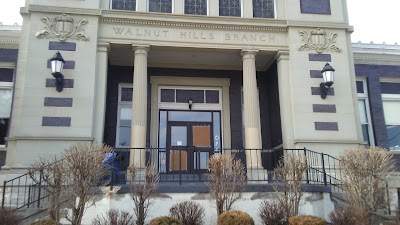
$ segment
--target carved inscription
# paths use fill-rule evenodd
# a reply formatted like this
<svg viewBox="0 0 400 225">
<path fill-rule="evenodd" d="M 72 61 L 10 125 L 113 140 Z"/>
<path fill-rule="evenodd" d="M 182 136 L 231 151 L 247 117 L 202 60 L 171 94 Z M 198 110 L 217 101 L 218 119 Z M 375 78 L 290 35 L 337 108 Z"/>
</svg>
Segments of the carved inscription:
<svg viewBox="0 0 400 225">
<path fill-rule="evenodd" d="M 147 28 L 137 28 L 117 27 L 113 27 L 113 33 L 118 36 L 135 38 L 142 39 L 171 39 L 179 41 L 212 41 L 237 42 L 243 42 L 247 43 L 258 42 L 273 43 L 277 40 L 274 34 L 254 33 L 235 32 L 221 31 L 212 32 L 202 31 L 181 31 L 165 29 Z"/>
</svg>

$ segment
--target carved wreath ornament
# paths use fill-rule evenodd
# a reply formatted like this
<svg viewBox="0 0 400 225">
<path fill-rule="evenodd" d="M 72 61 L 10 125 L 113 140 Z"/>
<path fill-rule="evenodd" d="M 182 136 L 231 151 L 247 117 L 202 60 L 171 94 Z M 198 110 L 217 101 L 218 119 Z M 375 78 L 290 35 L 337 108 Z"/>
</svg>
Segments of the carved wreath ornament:
<svg viewBox="0 0 400 225">
<path fill-rule="evenodd" d="M 335 33 L 329 33 L 329 35 L 323 30 L 319 28 L 315 28 L 317 29 L 307 32 L 308 31 L 303 31 L 299 32 L 299 33 L 303 40 L 302 46 L 300 46 L 298 50 L 300 51 L 305 50 L 314 50 L 318 53 L 320 54 L 325 51 L 337 52 L 340 53 L 341 51 L 336 45 L 336 40 L 337 34 Z"/>
<path fill-rule="evenodd" d="M 66 14 L 62 14 L 57 16 L 53 19 L 44 16 L 41 20 L 44 24 L 42 32 L 37 32 L 36 37 L 40 39 L 43 38 L 57 38 L 64 43 L 68 38 L 72 39 L 84 41 L 89 41 L 89 38 L 85 36 L 85 31 L 84 27 L 88 24 L 88 20 L 84 19 L 77 21 L 73 18 Z"/>
</svg>

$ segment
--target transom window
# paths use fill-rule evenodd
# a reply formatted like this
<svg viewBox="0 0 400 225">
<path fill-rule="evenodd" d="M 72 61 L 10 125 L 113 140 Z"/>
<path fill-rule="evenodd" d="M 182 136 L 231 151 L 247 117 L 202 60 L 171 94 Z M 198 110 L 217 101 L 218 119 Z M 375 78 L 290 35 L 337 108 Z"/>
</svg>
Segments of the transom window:
<svg viewBox="0 0 400 225">
<path fill-rule="evenodd" d="M 185 0 L 185 14 L 206 15 L 207 15 L 207 0 Z"/>
<path fill-rule="evenodd" d="M 160 102 L 169 103 L 188 103 L 190 99 L 192 103 L 196 103 L 219 104 L 220 102 L 220 92 L 219 90 L 215 90 L 193 89 L 188 89 L 178 88 L 174 89 L 168 88 L 162 88 L 161 91 Z"/>
<path fill-rule="evenodd" d="M 136 10 L 136 0 L 112 0 L 112 9 L 123 10 L 137 11 Z"/>
<path fill-rule="evenodd" d="M 168 13 L 172 13 L 172 0 L 149 0 L 149 12 L 157 12 Z"/>
<path fill-rule="evenodd" d="M 240 17 L 241 15 L 241 0 L 220 0 L 219 3 L 219 15 L 222 16 L 231 16 Z"/>
<path fill-rule="evenodd" d="M 274 0 L 253 0 L 253 17 L 258 18 L 274 18 Z"/>
</svg>

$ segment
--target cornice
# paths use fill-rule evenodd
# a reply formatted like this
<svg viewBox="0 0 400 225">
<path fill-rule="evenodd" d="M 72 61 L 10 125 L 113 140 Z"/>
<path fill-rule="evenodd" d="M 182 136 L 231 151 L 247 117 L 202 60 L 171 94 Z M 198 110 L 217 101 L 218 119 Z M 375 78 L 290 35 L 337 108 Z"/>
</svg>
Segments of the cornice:
<svg viewBox="0 0 400 225">
<path fill-rule="evenodd" d="M 359 63 L 378 64 L 387 64 L 391 65 L 393 64 L 398 65 L 400 61 L 400 55 L 377 54 L 366 53 L 353 53 L 355 62 L 356 64 Z"/>
<path fill-rule="evenodd" d="M 56 13 L 75 14 L 94 15 L 98 16 L 101 15 L 101 10 L 97 9 L 74 8 L 66 7 L 49 6 L 35 5 L 29 5 L 28 7 L 28 11 L 35 12 L 47 12 L 45 13 L 51 12 Z"/>
<path fill-rule="evenodd" d="M 323 22 L 305 21 L 298 21 L 288 20 L 287 23 L 288 26 L 297 27 L 310 27 L 314 28 L 317 27 L 322 28 L 347 29 L 351 29 L 352 27 L 345 23 L 341 23 Z"/>
</svg>

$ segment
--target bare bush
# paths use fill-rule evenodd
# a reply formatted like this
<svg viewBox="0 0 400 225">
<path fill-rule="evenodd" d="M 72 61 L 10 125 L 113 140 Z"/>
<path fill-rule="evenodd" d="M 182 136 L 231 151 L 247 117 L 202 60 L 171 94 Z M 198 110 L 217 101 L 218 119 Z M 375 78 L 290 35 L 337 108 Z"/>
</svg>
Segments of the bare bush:
<svg viewBox="0 0 400 225">
<path fill-rule="evenodd" d="M 87 208 L 94 204 L 94 195 L 92 195 L 92 188 L 98 185 L 105 185 L 98 182 L 108 173 L 108 172 L 102 164 L 102 161 L 104 157 L 104 152 L 108 152 L 113 151 L 111 147 L 99 143 L 95 143 L 76 144 L 67 149 L 63 154 L 63 161 L 66 172 L 67 196 L 69 196 L 67 203 L 72 210 L 72 215 L 67 215 L 67 220 L 71 222 L 72 225 L 80 225 L 86 208 Z"/>
<path fill-rule="evenodd" d="M 330 218 L 333 224 L 338 225 L 369 225 L 369 214 L 364 209 L 352 206 L 349 206 L 345 207 L 335 207 L 334 211 L 332 211 L 329 215 Z"/>
<path fill-rule="evenodd" d="M 22 220 L 22 216 L 17 213 L 16 211 L 9 208 L 0 208 L 0 225 L 18 225 L 20 224 Z"/>
<path fill-rule="evenodd" d="M 343 187 L 346 192 L 347 198 L 352 205 L 356 207 L 362 208 L 371 213 L 375 212 L 379 209 L 385 209 L 389 204 L 386 191 L 387 191 L 386 186 L 388 180 L 394 169 L 394 162 L 392 154 L 385 149 L 378 147 L 371 147 L 370 149 L 366 149 L 359 147 L 361 148 L 352 149 L 344 152 L 344 153 L 340 158 L 342 169 L 346 175 L 342 177 Z"/>
<path fill-rule="evenodd" d="M 92 225 L 132 225 L 136 224 L 134 222 L 133 215 L 130 214 L 130 213 L 123 211 L 119 211 L 114 209 L 110 209 L 106 214 L 106 216 L 98 216 L 92 221 Z"/>
<path fill-rule="evenodd" d="M 132 165 L 127 169 L 129 170 L 130 180 L 131 196 L 134 202 L 135 209 L 134 210 L 137 219 L 136 221 L 136 225 L 143 225 L 148 213 L 149 208 L 151 204 L 150 196 L 155 193 L 159 180 L 159 175 L 154 166 L 148 165 L 144 169 L 140 169 L 138 165 Z"/>
<path fill-rule="evenodd" d="M 292 217 L 298 215 L 300 200 L 303 194 L 301 189 L 303 182 L 303 177 L 307 170 L 307 160 L 305 156 L 301 154 L 292 153 L 284 156 L 284 158 L 279 161 L 277 166 L 274 171 L 275 179 L 278 182 L 276 186 L 274 187 L 276 191 L 283 194 L 279 196 L 278 200 L 285 209 L 287 218 Z"/>
<path fill-rule="evenodd" d="M 170 210 L 170 212 L 171 216 L 175 217 L 182 221 L 183 225 L 201 225 L 203 224 L 204 212 L 204 208 L 197 203 L 189 201 L 185 201 L 185 202 L 175 204 Z"/>
<path fill-rule="evenodd" d="M 210 191 L 214 195 L 216 203 L 217 209 L 217 214 L 219 215 L 226 211 L 229 211 L 232 207 L 233 203 L 242 197 L 242 193 L 244 189 L 246 183 L 246 179 L 245 170 L 243 165 L 240 161 L 235 159 L 233 155 L 213 155 L 209 161 L 209 167 L 210 171 L 208 184 Z"/>
<path fill-rule="evenodd" d="M 64 167 L 63 161 L 55 155 L 49 158 L 40 158 L 37 162 L 33 163 L 29 171 L 30 176 L 34 181 L 38 183 L 42 181 L 46 184 L 41 186 L 48 191 L 49 195 L 49 215 L 52 220 L 59 221 L 60 219 L 60 202 L 61 192 L 63 187 L 63 183 L 65 179 L 66 170 Z"/>
<path fill-rule="evenodd" d="M 277 201 L 270 201 L 264 200 L 261 204 L 259 215 L 261 217 L 262 223 L 264 225 L 286 225 L 288 217 L 287 218 L 286 208 L 284 204 L 281 203 L 283 202 Z"/>
</svg>

